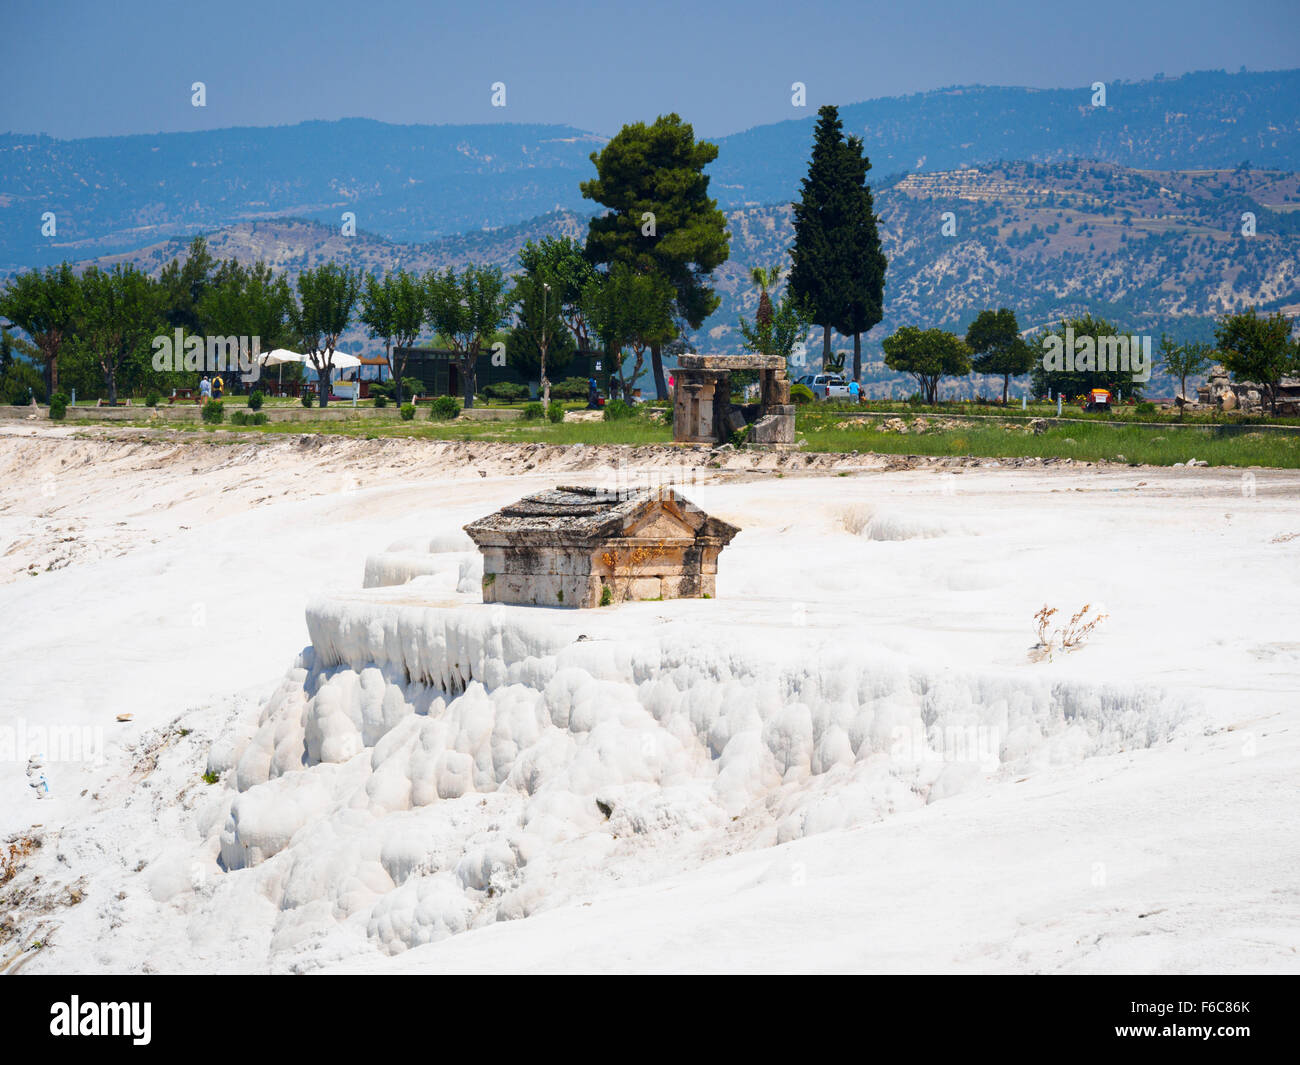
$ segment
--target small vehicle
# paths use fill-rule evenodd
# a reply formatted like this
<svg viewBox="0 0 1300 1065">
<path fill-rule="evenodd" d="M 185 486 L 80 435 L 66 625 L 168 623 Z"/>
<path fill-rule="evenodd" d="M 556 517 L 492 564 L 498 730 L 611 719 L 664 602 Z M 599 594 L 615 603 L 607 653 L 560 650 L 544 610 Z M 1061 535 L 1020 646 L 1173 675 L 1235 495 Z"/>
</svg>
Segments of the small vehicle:
<svg viewBox="0 0 1300 1065">
<path fill-rule="evenodd" d="M 850 398 L 850 391 L 848 383 L 842 375 L 824 373 L 813 375 L 811 382 L 808 386 L 813 393 L 815 398 L 822 401 L 835 400 L 846 400 Z"/>
<path fill-rule="evenodd" d="M 1104 389 L 1092 389 L 1082 397 L 1082 410 L 1087 411 L 1107 411 L 1111 410 L 1112 398 L 1111 393 Z"/>
</svg>

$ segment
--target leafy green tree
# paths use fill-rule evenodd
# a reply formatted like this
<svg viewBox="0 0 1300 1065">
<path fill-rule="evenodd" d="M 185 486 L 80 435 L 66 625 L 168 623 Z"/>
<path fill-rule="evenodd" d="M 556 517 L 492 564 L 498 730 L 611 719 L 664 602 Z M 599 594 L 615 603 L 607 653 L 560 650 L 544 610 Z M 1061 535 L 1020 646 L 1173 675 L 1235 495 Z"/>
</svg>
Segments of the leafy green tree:
<svg viewBox="0 0 1300 1065">
<path fill-rule="evenodd" d="M 1141 398 L 1142 384 L 1133 380 L 1130 372 L 1101 365 L 1100 338 L 1124 336 L 1113 323 L 1086 314 L 1080 318 L 1063 319 L 1056 329 L 1034 338 L 1030 347 L 1035 353 L 1031 381 L 1035 395 L 1045 395 L 1054 393 L 1070 398 L 1085 395 L 1092 389 L 1105 389 L 1117 395 L 1122 393 L 1136 399 Z M 1069 339 L 1077 345 L 1083 337 L 1093 340 L 1094 369 L 1049 370 L 1043 360 L 1050 345 L 1059 344 L 1064 351 Z"/>
<path fill-rule="evenodd" d="M 0 403 L 15 405 L 27 405 L 33 397 L 39 404 L 46 401 L 45 383 L 42 374 L 34 365 L 22 359 L 14 358 L 0 368 Z M 4 344 L 0 340 L 0 350 Z"/>
<path fill-rule="evenodd" d="M 36 368 L 40 361 L 40 352 L 34 345 L 12 335 L 7 328 L 0 327 L 0 402 L 16 405 L 27 404 L 33 396 L 39 404 L 46 401 L 46 386 L 42 373 Z"/>
<path fill-rule="evenodd" d="M 562 314 L 561 282 L 554 272 L 541 263 L 533 271 L 519 276 L 510 296 L 515 310 L 515 322 L 507 341 L 507 358 L 523 374 L 538 373 L 543 404 L 549 404 L 551 385 L 547 370 L 560 370 L 571 361 L 576 345 L 573 336 Z"/>
<path fill-rule="evenodd" d="M 47 394 L 52 395 L 59 389 L 59 359 L 63 346 L 75 329 L 80 312 L 81 286 L 70 265 L 65 263 L 42 272 L 34 271 L 18 274 L 8 282 L 0 297 L 0 314 L 28 335 L 39 351 L 44 373 Z"/>
<path fill-rule="evenodd" d="M 111 406 L 116 406 L 119 375 L 133 369 L 141 375 L 151 349 L 151 340 L 166 328 L 163 299 L 156 283 L 132 265 L 118 263 L 110 272 L 91 266 L 80 280 L 82 317 L 78 329 L 87 352 L 101 372 Z"/>
<path fill-rule="evenodd" d="M 510 299 L 506 278 L 499 268 L 469 266 L 459 276 L 451 267 L 442 272 L 431 271 L 425 278 L 426 316 L 435 333 L 445 338 L 457 355 L 465 408 L 472 409 L 477 388 L 477 360 L 484 344 L 489 343 L 509 317 Z"/>
<path fill-rule="evenodd" d="M 777 306 L 772 303 L 771 292 L 780 281 L 781 269 L 779 264 L 768 268 L 752 267 L 750 273 L 751 279 L 761 292 L 755 319 L 752 323 L 741 317 L 739 323 L 745 350 L 765 356 L 777 356 L 788 360 L 794 348 L 807 334 L 810 323 L 800 308 L 787 292 Z M 757 378 L 757 373 L 737 371 L 732 374 L 733 386 L 739 386 Z"/>
<path fill-rule="evenodd" d="M 836 326 L 839 332 L 854 337 L 853 380 L 861 380 L 861 338 L 883 318 L 883 301 L 887 261 L 882 249 L 872 193 L 865 176 L 871 167 L 860 138 L 850 135 L 845 144 L 848 174 L 842 194 L 847 200 L 847 232 L 842 235 L 846 245 L 847 278 L 846 282 L 847 298 Z"/>
<path fill-rule="evenodd" d="M 926 403 L 936 404 L 939 380 L 944 376 L 964 376 L 971 372 L 971 350 L 958 335 L 937 328 L 921 329 L 911 326 L 903 326 L 882 342 L 886 365 L 892 370 L 911 374 L 917 381 Z"/>
<path fill-rule="evenodd" d="M 655 274 L 638 272 L 626 264 L 615 263 L 606 275 L 598 273 L 588 284 L 583 303 L 593 332 L 600 340 L 610 362 L 613 380 L 625 400 L 629 400 L 644 368 L 645 355 L 653 346 L 665 344 L 677 332 L 673 314 L 676 291 L 667 279 Z"/>
<path fill-rule="evenodd" d="M 536 242 L 529 240 L 520 251 L 519 260 L 525 272 L 532 276 L 547 274 L 546 281 L 551 285 L 559 300 L 559 314 L 572 336 L 577 350 L 590 350 L 590 336 L 582 305 L 583 290 L 595 272 L 595 267 L 585 256 L 583 244 L 572 237 L 546 237 Z"/>
<path fill-rule="evenodd" d="M 1202 373 L 1209 368 L 1214 351 L 1213 345 L 1202 342 L 1179 343 L 1162 333 L 1160 344 L 1160 350 L 1163 370 L 1166 375 L 1178 381 L 1180 385 L 1179 396 L 1187 397 L 1187 378 Z"/>
<path fill-rule="evenodd" d="M 623 263 L 641 273 L 654 273 L 673 284 L 677 313 L 691 329 L 699 328 L 721 301 L 707 283 L 713 271 L 727 260 L 730 249 L 725 217 L 708 193 L 709 178 L 702 171 L 717 158 L 717 145 L 695 140 L 693 128 L 674 113 L 647 124 L 625 125 L 601 152 L 590 155 L 599 176 L 580 185 L 583 196 L 610 209 L 590 222 L 585 252 L 590 262 L 601 264 Z M 657 398 L 668 397 L 662 362 L 662 342 L 654 342 L 650 348 Z"/>
<path fill-rule="evenodd" d="M 367 276 L 361 299 L 360 321 L 367 326 L 370 337 L 385 341 L 385 357 L 393 384 L 394 402 L 400 407 L 402 403 L 402 382 L 409 356 L 403 353 L 394 364 L 394 349 L 405 351 L 410 348 L 422 330 L 426 313 L 424 286 L 420 278 L 402 269 L 386 274 L 381 280 L 372 275 Z"/>
<path fill-rule="evenodd" d="M 214 280 L 214 273 L 228 264 L 216 261 L 208 250 L 205 237 L 199 235 L 191 240 L 184 263 L 175 258 L 162 269 L 159 278 L 166 322 L 174 328 L 180 327 L 187 334 L 199 333 L 202 329 L 199 306 L 205 293 Z"/>
<path fill-rule="evenodd" d="M 975 356 L 971 364 L 976 373 L 1002 376 L 1004 381 L 1002 404 L 1007 406 L 1010 379 L 1030 372 L 1036 360 L 1036 351 L 1021 337 L 1016 315 L 1009 308 L 1001 308 L 995 311 L 990 309 L 982 310 L 967 330 L 965 341 Z"/>
<path fill-rule="evenodd" d="M 253 358 L 252 341 L 257 338 L 260 352 L 267 352 L 287 345 L 290 337 L 289 317 L 292 295 L 286 278 L 276 275 L 263 261 L 246 268 L 232 260 L 223 264 L 199 300 L 197 319 L 202 332 L 208 336 L 239 336 L 241 365 Z"/>
<path fill-rule="evenodd" d="M 360 295 L 361 274 L 332 262 L 300 272 L 297 283 L 298 299 L 289 303 L 289 323 L 305 347 L 309 364 L 316 371 L 320 384 L 320 401 L 322 408 L 327 406 L 331 387 L 334 355 L 339 337 L 349 326 Z"/>
<path fill-rule="evenodd" d="M 1290 342 L 1291 320 L 1279 311 L 1263 318 L 1252 308 L 1246 312 L 1226 315 L 1217 323 L 1215 333 L 1218 347 L 1224 366 L 1236 380 L 1257 383 L 1268 397 L 1271 411 L 1276 414 L 1278 389 L 1283 378 L 1300 374 L 1300 345 Z"/>
<path fill-rule="evenodd" d="M 746 349 L 754 353 L 769 356 L 780 356 L 788 361 L 795 347 L 806 337 L 810 324 L 806 315 L 790 295 L 786 292 L 766 323 L 759 317 L 752 325 L 742 317 L 739 324 Z M 760 315 L 763 309 L 760 301 Z"/>
<path fill-rule="evenodd" d="M 802 179 L 800 200 L 792 204 L 795 239 L 791 252 L 792 265 L 788 288 L 813 323 L 823 328 L 823 367 L 831 353 L 831 334 L 836 325 L 845 323 L 855 297 L 864 291 L 857 282 L 855 257 L 861 237 L 853 230 L 862 205 L 854 191 L 859 174 L 866 175 L 844 138 L 837 108 L 829 105 L 820 107 L 807 177 Z"/>
</svg>

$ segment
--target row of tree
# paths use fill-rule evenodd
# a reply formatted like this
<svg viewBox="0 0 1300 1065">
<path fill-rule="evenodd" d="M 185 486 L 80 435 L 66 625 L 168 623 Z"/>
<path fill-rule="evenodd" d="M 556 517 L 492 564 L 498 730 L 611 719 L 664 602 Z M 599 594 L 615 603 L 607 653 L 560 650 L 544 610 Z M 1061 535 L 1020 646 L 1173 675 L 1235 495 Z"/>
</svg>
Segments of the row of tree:
<svg viewBox="0 0 1300 1065">
<path fill-rule="evenodd" d="M 156 280 L 130 264 L 117 264 L 110 270 L 92 266 L 78 275 L 69 264 L 18 274 L 0 292 L 0 315 L 28 335 L 30 350 L 23 351 L 41 366 L 41 391 L 50 396 L 70 386 L 89 394 L 102 388 L 110 402 L 116 402 L 119 389 L 190 382 L 183 372 L 156 373 L 151 366 L 154 339 L 160 336 L 190 338 L 218 328 L 222 335 L 260 336 L 265 347 L 279 346 L 291 335 L 289 309 L 293 304 L 287 283 L 262 264 L 247 268 L 234 261 L 214 262 L 201 238 L 195 239 L 186 262 L 172 261 Z"/>
<path fill-rule="evenodd" d="M 552 238 L 524 247 L 513 283 L 499 270 L 477 266 L 418 277 L 402 270 L 368 278 L 331 263 L 301 272 L 294 287 L 261 263 L 251 267 L 214 260 L 199 238 L 184 261 L 172 261 L 156 281 L 128 264 L 76 275 L 69 265 L 18 276 L 0 296 L 0 314 L 27 334 L 38 349 L 48 394 L 59 388 L 61 362 L 85 388 L 91 368 L 114 402 L 119 386 L 138 387 L 148 376 L 147 343 L 165 327 L 191 335 L 260 336 L 263 347 L 302 346 L 319 374 L 329 375 L 338 338 L 356 320 L 385 342 L 387 356 L 410 346 L 426 327 L 456 352 L 467 405 L 473 403 L 477 357 L 508 325 L 507 354 L 522 367 L 538 370 L 544 393 L 548 385 L 547 366 L 558 367 L 577 349 L 607 352 L 615 387 L 629 392 L 649 360 L 658 397 L 667 398 L 662 352 L 706 320 L 721 302 L 711 286 L 712 273 L 729 257 L 729 234 L 703 169 L 717 157 L 717 145 L 695 139 L 692 127 L 673 114 L 626 126 L 591 159 L 597 175 L 580 186 L 583 195 L 606 209 L 590 223 L 585 242 Z M 757 320 L 742 324 L 749 349 L 787 354 L 814 323 L 824 326 L 828 353 L 832 328 L 855 337 L 855 374 L 860 372 L 860 336 L 880 320 L 885 271 L 861 139 L 844 136 L 835 107 L 821 109 L 809 170 L 795 214 L 795 243 L 786 295 L 775 309 L 767 291 L 778 282 L 778 271 L 758 271 L 762 292 Z M 405 367 L 391 367 L 399 384 Z"/>
<path fill-rule="evenodd" d="M 405 366 L 392 366 L 393 351 L 409 347 L 426 327 L 456 353 L 467 406 L 473 404 L 478 357 L 508 325 L 507 355 L 526 368 L 535 362 L 547 391 L 547 362 L 560 366 L 575 349 L 596 345 L 609 354 L 615 386 L 630 391 L 650 356 L 659 397 L 667 396 L 661 352 L 687 329 L 698 328 L 720 302 L 707 282 L 730 252 L 724 217 L 709 193 L 704 167 L 716 158 L 717 146 L 695 140 L 692 127 L 673 114 L 628 126 L 592 158 L 598 176 L 582 184 L 582 194 L 608 209 L 592 220 L 585 243 L 560 238 L 531 243 L 520 253 L 521 274 L 511 281 L 500 269 L 477 266 L 416 276 L 403 270 L 367 277 L 331 262 L 299 273 L 294 287 L 261 263 L 251 267 L 212 259 L 200 237 L 155 280 L 129 264 L 77 273 L 68 265 L 20 274 L 0 294 L 0 315 L 29 336 L 42 367 L 46 394 L 60 390 L 62 368 L 88 392 L 101 385 L 114 403 L 120 387 L 177 384 L 153 372 L 148 356 L 153 338 L 180 328 L 183 337 L 208 335 L 260 337 L 263 351 L 278 346 L 304 348 L 316 373 L 328 380 L 338 339 L 355 321 L 382 340 L 399 388 Z"/>
<path fill-rule="evenodd" d="M 923 402 L 936 403 L 940 379 L 977 373 L 1003 377 L 1002 403 L 1006 405 L 1011 378 L 1030 374 L 1033 394 L 1078 396 L 1098 387 L 1140 399 L 1143 383 L 1133 379 L 1133 374 L 1112 366 L 1060 371 L 1048 370 L 1042 356 L 1049 339 L 1055 337 L 1064 348 L 1070 338 L 1124 336 L 1114 324 L 1090 315 L 1061 321 L 1057 327 L 1031 339 L 1023 337 L 1013 310 L 982 310 L 962 337 L 942 329 L 903 326 L 882 342 L 886 367 L 915 377 Z M 1224 315 L 1215 326 L 1215 342 L 1178 343 L 1163 336 L 1159 348 L 1163 373 L 1180 383 L 1181 395 L 1187 396 L 1187 379 L 1202 373 L 1214 362 L 1220 362 L 1236 380 L 1257 383 L 1274 411 L 1282 380 L 1300 376 L 1300 338 L 1292 339 L 1293 322 L 1279 311 L 1265 317 L 1252 310 Z"/>
</svg>

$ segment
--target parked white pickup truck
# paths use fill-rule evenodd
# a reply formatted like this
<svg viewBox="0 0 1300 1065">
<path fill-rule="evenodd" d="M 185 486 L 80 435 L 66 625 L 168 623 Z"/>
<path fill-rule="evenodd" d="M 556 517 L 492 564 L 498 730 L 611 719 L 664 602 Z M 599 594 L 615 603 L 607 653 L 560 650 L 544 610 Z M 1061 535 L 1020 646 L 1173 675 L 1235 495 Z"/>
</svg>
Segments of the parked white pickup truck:
<svg viewBox="0 0 1300 1065">
<path fill-rule="evenodd" d="M 813 375 L 808 385 L 816 399 L 824 401 L 835 399 L 841 399 L 846 400 L 850 398 L 849 384 L 845 378 L 837 374 L 823 374 Z"/>
</svg>

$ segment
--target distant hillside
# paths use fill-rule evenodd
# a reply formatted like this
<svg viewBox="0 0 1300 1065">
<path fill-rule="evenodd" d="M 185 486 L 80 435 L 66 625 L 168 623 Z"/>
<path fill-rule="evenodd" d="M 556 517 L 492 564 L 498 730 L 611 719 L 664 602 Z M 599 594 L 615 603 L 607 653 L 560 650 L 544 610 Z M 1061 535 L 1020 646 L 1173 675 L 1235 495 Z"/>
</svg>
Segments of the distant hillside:
<svg viewBox="0 0 1300 1065">
<path fill-rule="evenodd" d="M 1026 329 L 1086 311 L 1109 317 L 1130 332 L 1209 338 L 1211 319 L 1228 309 L 1254 305 L 1300 313 L 1300 174 L 1278 171 L 1137 171 L 1104 164 L 1018 164 L 895 178 L 875 190 L 887 257 L 886 318 L 866 339 L 868 361 L 879 361 L 879 339 L 903 324 L 940 325 L 961 331 L 982 307 L 1013 307 Z M 303 267 L 332 259 L 371 271 L 401 266 L 417 270 L 476 262 L 516 269 L 518 250 L 526 240 L 549 235 L 583 235 L 589 216 L 555 211 L 513 226 L 404 245 L 365 233 L 344 239 L 335 228 L 294 220 L 248 222 L 210 235 L 211 253 L 250 262 L 262 259 L 294 276 Z M 786 263 L 793 236 L 788 205 L 731 210 L 732 257 L 714 276 L 723 305 L 694 339 L 698 350 L 725 353 L 739 350 L 738 315 L 752 316 L 758 303 L 747 273 L 751 265 Z M 97 261 L 128 259 L 153 273 L 186 248 L 184 239 Z M 1256 215 L 1257 236 L 1241 236 L 1241 217 L 1246 210 Z M 956 236 L 942 236 L 942 215 L 950 210 L 956 218 Z M 348 339 L 355 346 L 372 347 L 358 332 Z M 879 365 L 871 373 L 877 380 L 892 377 Z"/>
<path fill-rule="evenodd" d="M 593 175 L 589 156 L 605 139 L 564 125 L 400 126 L 350 119 L 279 127 L 61 141 L 36 135 L 0 134 L 0 271 L 134 249 L 165 239 L 265 219 L 299 217 L 338 227 L 344 210 L 355 212 L 357 227 L 391 241 L 416 242 L 481 228 L 514 225 L 555 209 L 585 210 L 578 182 Z M 1043 91 L 1018 88 L 965 87 L 846 105 L 840 109 L 847 131 L 863 136 L 877 181 L 905 172 L 940 171 L 1004 160 L 1058 162 L 1080 158 L 1145 169 L 1232 168 L 1248 158 L 1254 165 L 1300 170 L 1300 71 L 1244 74 L 1200 73 L 1175 79 L 1109 83 L 1105 108 L 1092 108 L 1089 88 Z M 814 113 L 721 138 L 710 186 L 724 208 L 789 202 L 808 163 Z M 54 238 L 41 237 L 41 215 L 53 210 L 59 227 Z"/>
<path fill-rule="evenodd" d="M 1258 73 L 1203 72 L 1172 79 L 1106 83 L 1106 106 L 1093 108 L 1090 87 L 1050 90 L 994 87 L 959 87 L 847 105 L 839 109 L 845 132 L 862 137 L 876 176 L 953 169 L 1007 159 L 1051 163 L 1085 158 L 1139 169 L 1233 168 L 1246 159 L 1256 166 L 1300 170 L 1300 70 Z M 714 192 L 729 204 L 766 204 L 789 198 L 805 173 L 815 114 L 800 119 L 759 127 L 720 140 L 720 157 L 711 169 Z"/>
<path fill-rule="evenodd" d="M 225 227 L 243 221 L 291 216 L 312 219 L 340 228 L 343 211 L 354 212 L 357 226 L 394 240 L 426 240 L 435 235 L 516 222 L 562 206 L 579 207 L 578 172 L 590 167 L 589 155 L 604 139 L 569 127 L 536 125 L 398 126 L 356 119 L 281 127 L 61 141 L 46 137 L 0 134 L 0 270 L 129 249 L 157 240 Z M 41 237 L 41 215 L 53 210 L 58 230 L 54 238 Z"/>
</svg>

